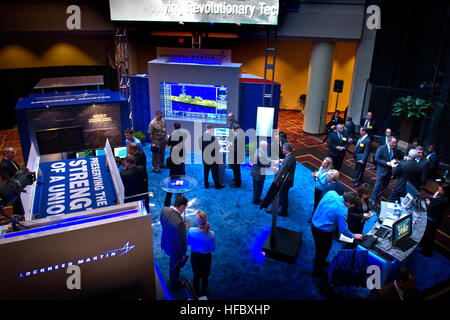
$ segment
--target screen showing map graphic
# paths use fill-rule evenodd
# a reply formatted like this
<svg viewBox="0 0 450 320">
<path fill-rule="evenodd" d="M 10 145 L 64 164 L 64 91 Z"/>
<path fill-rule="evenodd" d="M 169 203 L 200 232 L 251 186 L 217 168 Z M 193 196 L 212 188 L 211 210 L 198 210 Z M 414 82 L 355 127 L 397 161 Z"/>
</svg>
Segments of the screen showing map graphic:
<svg viewBox="0 0 450 320">
<path fill-rule="evenodd" d="M 214 85 L 192 84 L 179 83 L 161 82 L 161 108 L 165 119 L 185 121 L 195 121 L 222 124 L 226 124 L 227 114 L 228 88 L 222 85 Z"/>
</svg>

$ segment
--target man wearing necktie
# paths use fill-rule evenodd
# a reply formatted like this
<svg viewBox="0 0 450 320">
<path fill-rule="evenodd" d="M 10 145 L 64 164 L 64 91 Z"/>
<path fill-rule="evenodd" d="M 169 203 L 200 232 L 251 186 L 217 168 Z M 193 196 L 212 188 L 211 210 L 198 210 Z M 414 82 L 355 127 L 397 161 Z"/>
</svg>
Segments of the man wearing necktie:
<svg viewBox="0 0 450 320">
<path fill-rule="evenodd" d="M 351 181 L 354 182 L 353 186 L 356 187 L 362 183 L 363 179 L 364 172 L 368 158 L 369 158 L 371 141 L 368 135 L 366 127 L 360 127 L 360 133 L 361 137 L 356 143 L 353 157 L 355 162 L 355 170 L 354 179 Z"/>
<path fill-rule="evenodd" d="M 333 159 L 333 165 L 336 170 L 341 170 L 342 164 L 345 156 L 345 152 L 349 144 L 348 138 L 344 134 L 344 129 L 342 124 L 337 124 L 335 132 L 331 132 L 328 138 L 328 145 L 329 147 L 328 156 Z"/>
<path fill-rule="evenodd" d="M 420 168 L 422 173 L 421 174 L 421 186 L 425 185 L 426 180 L 428 176 L 429 167 L 429 163 L 427 159 L 424 156 L 424 150 L 422 146 L 417 146 L 415 149 L 417 150 L 418 154 L 416 161 Z"/>
<path fill-rule="evenodd" d="M 401 160 L 402 156 L 401 152 L 396 148 L 397 144 L 397 139 L 391 135 L 388 139 L 388 143 L 383 145 L 379 147 L 374 157 L 375 161 L 377 164 L 377 177 L 375 185 L 372 192 L 372 203 L 378 201 L 383 194 L 391 179 L 392 172 L 392 168 L 396 166 L 398 161 Z"/>
<path fill-rule="evenodd" d="M 373 134 L 375 126 L 375 122 L 373 120 L 373 116 L 371 112 L 367 112 L 366 117 L 367 118 L 362 119 L 361 123 L 364 128 L 365 126 L 368 135 L 372 142 L 374 140 L 373 138 Z"/>
<path fill-rule="evenodd" d="M 14 161 L 15 153 L 15 149 L 12 147 L 6 147 L 3 151 L 3 158 L 0 164 L 0 176 L 4 182 L 7 179 L 13 178 L 20 169 L 19 165 Z M 13 202 L 13 210 L 14 214 L 23 215 L 23 210 L 19 198 Z"/>
</svg>

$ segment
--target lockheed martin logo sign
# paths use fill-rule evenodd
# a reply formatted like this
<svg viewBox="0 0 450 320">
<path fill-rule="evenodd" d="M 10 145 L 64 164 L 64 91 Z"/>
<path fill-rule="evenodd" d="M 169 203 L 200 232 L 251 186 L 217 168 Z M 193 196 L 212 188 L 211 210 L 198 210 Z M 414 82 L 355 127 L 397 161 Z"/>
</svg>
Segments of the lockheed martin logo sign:
<svg viewBox="0 0 450 320">
<path fill-rule="evenodd" d="M 37 267 L 27 271 L 19 273 L 19 278 L 24 278 L 34 276 L 40 274 L 54 271 L 67 268 L 75 264 L 79 265 L 89 263 L 96 263 L 103 262 L 115 257 L 120 257 L 126 254 L 132 250 L 136 245 L 130 245 L 130 242 L 127 242 L 124 246 L 118 249 L 110 250 L 94 256 L 83 257 L 66 262 L 54 265 L 48 266 L 43 266 Z M 76 263 L 73 262 L 76 261 Z"/>
</svg>

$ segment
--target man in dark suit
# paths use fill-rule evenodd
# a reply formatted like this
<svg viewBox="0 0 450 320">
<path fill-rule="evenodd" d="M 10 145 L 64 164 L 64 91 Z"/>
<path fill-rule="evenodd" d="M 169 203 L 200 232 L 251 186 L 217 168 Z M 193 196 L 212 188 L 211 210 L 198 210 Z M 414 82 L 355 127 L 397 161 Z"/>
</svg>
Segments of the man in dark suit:
<svg viewBox="0 0 450 320">
<path fill-rule="evenodd" d="M 449 185 L 444 184 L 438 187 L 438 191 L 429 199 L 426 200 L 427 210 L 427 223 L 425 232 L 423 236 L 420 244 L 423 248 L 421 252 L 424 256 L 431 257 L 433 253 L 434 249 L 435 240 L 436 232 L 444 219 L 446 210 L 449 204 L 449 200 L 450 190 Z"/>
<path fill-rule="evenodd" d="M 396 165 L 396 163 L 402 159 L 402 154 L 397 148 L 397 139 L 391 135 L 388 139 L 388 143 L 383 145 L 379 147 L 374 157 L 377 164 L 377 177 L 375 185 L 372 192 L 372 198 L 371 200 L 373 204 L 379 200 L 383 194 L 391 179 L 392 172 L 392 168 Z"/>
<path fill-rule="evenodd" d="M 285 156 L 282 151 L 283 144 L 286 142 L 288 142 L 287 138 L 287 134 L 283 132 L 279 132 L 279 134 L 274 135 L 273 143 L 275 143 L 278 147 L 278 155 L 272 154 L 272 147 L 270 148 L 269 153 L 270 157 L 274 160 L 279 159 L 283 159 L 286 157 Z"/>
<path fill-rule="evenodd" d="M 253 198 L 252 202 L 255 204 L 262 204 L 261 195 L 263 188 L 266 175 L 265 169 L 271 167 L 271 161 L 266 155 L 268 147 L 267 141 L 260 141 L 259 148 L 255 151 L 254 160 L 254 164 L 251 173 L 253 180 Z"/>
<path fill-rule="evenodd" d="M 353 186 L 357 187 L 362 183 L 363 179 L 364 172 L 369 157 L 370 151 L 371 140 L 368 135 L 366 127 L 360 127 L 360 138 L 356 142 L 354 153 L 355 170 L 354 179 L 351 181 L 354 182 Z"/>
<path fill-rule="evenodd" d="M 1 179 L 0 183 L 9 178 L 13 178 L 20 169 L 19 165 L 14 161 L 15 155 L 15 149 L 12 147 L 6 147 L 3 151 L 3 158 L 0 164 L 0 175 Z M 24 213 L 20 199 L 21 198 L 17 198 L 12 204 L 14 214 L 23 216 Z"/>
<path fill-rule="evenodd" d="M 333 165 L 336 170 L 341 170 L 342 165 L 345 155 L 346 150 L 349 145 L 348 138 L 344 134 L 344 129 L 342 124 L 337 124 L 335 132 L 331 132 L 328 138 L 328 148 L 329 146 L 328 154 L 333 160 Z"/>
<path fill-rule="evenodd" d="M 219 177 L 219 163 L 224 161 L 219 157 L 221 157 L 220 150 L 220 146 L 213 134 L 213 127 L 210 123 L 206 126 L 206 130 L 200 139 L 199 144 L 202 150 L 202 155 L 204 174 L 204 185 L 206 189 L 209 188 L 209 172 L 211 171 L 216 190 L 217 189 L 221 189 L 226 186 L 220 184 Z"/>
<path fill-rule="evenodd" d="M 386 128 L 384 136 L 380 136 L 374 137 L 376 143 L 377 141 L 378 145 L 379 146 L 372 144 L 373 147 L 371 151 L 373 151 L 373 155 L 372 162 L 374 166 L 368 170 L 376 170 L 377 168 L 377 163 L 375 159 L 375 154 L 379 147 L 388 143 L 388 139 L 391 135 L 392 137 L 392 131 L 390 128 Z"/>
<path fill-rule="evenodd" d="M 355 131 L 355 125 L 353 121 L 352 122 L 352 118 L 349 114 L 346 118 L 346 122 L 344 128 L 344 134 L 347 138 L 354 139 Z"/>
<path fill-rule="evenodd" d="M 227 119 L 229 123 L 229 127 L 227 127 L 231 130 L 229 131 L 233 130 L 234 126 L 239 123 L 236 121 L 238 120 L 236 120 L 234 115 L 233 113 L 229 113 L 227 116 Z"/>
<path fill-rule="evenodd" d="M 326 135 L 323 140 L 323 143 L 327 140 L 330 133 L 335 131 L 338 124 L 344 124 L 344 120 L 340 117 L 340 111 L 338 110 L 336 110 L 331 119 L 326 125 L 325 127 L 326 131 Z"/>
<path fill-rule="evenodd" d="M 408 181 L 418 190 L 420 190 L 421 176 L 421 171 L 419 166 L 415 160 L 417 157 L 418 151 L 412 148 L 409 153 L 406 161 L 400 162 L 397 166 L 393 168 L 392 173 L 393 178 L 398 178 L 398 181 L 391 194 L 388 201 L 393 203 L 406 195 L 406 185 Z"/>
<path fill-rule="evenodd" d="M 410 150 L 417 147 L 421 145 L 420 142 L 421 141 L 417 138 L 416 137 L 413 141 L 413 143 L 408 145 L 406 152 L 406 156 L 408 154 Z"/>
<path fill-rule="evenodd" d="M 415 149 L 417 150 L 418 154 L 416 161 L 418 164 L 420 168 L 422 173 L 421 176 L 421 186 L 425 185 L 428 175 L 429 168 L 429 164 L 428 160 L 424 157 L 424 151 L 423 147 L 419 146 L 418 145 Z"/>
<path fill-rule="evenodd" d="M 144 200 L 144 203 L 147 210 L 149 212 L 148 180 L 147 174 L 144 169 L 141 165 L 137 166 L 135 157 L 129 154 L 124 160 L 124 164 L 125 168 L 121 170 L 120 174 L 124 187 L 126 197 L 125 202 L 131 202 L 135 201 Z M 131 197 L 136 195 L 140 195 L 141 196 Z"/>
<path fill-rule="evenodd" d="M 133 142 L 130 142 L 127 146 L 127 151 L 128 155 L 133 155 L 135 158 L 136 162 L 136 166 L 143 166 L 145 170 L 145 171 L 147 175 L 147 160 L 144 151 L 139 151 L 138 148 L 137 144 Z"/>
<path fill-rule="evenodd" d="M 375 129 L 375 121 L 373 120 L 373 116 L 371 112 L 367 112 L 366 117 L 361 120 L 361 127 L 365 127 L 368 135 L 372 142 L 374 140 L 373 137 Z"/>
<path fill-rule="evenodd" d="M 236 188 L 241 188 L 241 176 L 240 165 L 245 162 L 245 137 L 243 131 L 237 123 L 233 128 L 233 141 L 228 148 L 229 152 L 229 162 L 230 166 L 233 171 L 234 179 L 234 183 L 229 187 Z"/>
<path fill-rule="evenodd" d="M 169 174 L 172 180 L 176 178 L 176 176 L 185 176 L 185 142 L 188 137 L 189 132 L 186 130 L 181 128 L 181 124 L 175 121 L 174 126 L 174 130 L 171 135 L 168 139 L 166 144 L 170 147 L 170 156 L 166 160 L 166 166 L 169 170 Z M 167 192 L 165 197 L 164 206 L 168 207 L 170 205 L 172 197 L 172 193 Z"/>
<path fill-rule="evenodd" d="M 376 299 L 379 300 L 402 301 L 405 300 L 416 300 L 420 299 L 419 292 L 415 284 L 415 277 L 413 273 L 405 268 L 399 269 L 399 271 L 394 281 L 387 284 L 381 289 L 377 292 Z"/>
<path fill-rule="evenodd" d="M 175 121 L 174 126 L 174 130 L 171 135 L 168 139 L 166 144 L 170 147 L 170 155 L 166 161 L 166 167 L 169 168 L 170 176 L 181 175 L 185 175 L 185 141 L 187 138 L 189 133 L 184 129 L 181 128 L 181 124 Z"/>
<path fill-rule="evenodd" d="M 3 158 L 0 164 L 0 177 L 4 180 L 14 177 L 14 176 L 20 169 L 19 165 L 14 161 L 15 155 L 15 149 L 12 147 L 6 147 L 3 151 Z"/>
<path fill-rule="evenodd" d="M 439 165 L 439 157 L 436 148 L 436 146 L 432 144 L 433 145 L 429 145 L 427 154 L 426 158 L 428 161 L 428 166 L 429 170 L 428 172 L 427 179 L 431 179 L 433 180 L 437 178 L 438 178 L 438 172 L 437 172 Z"/>
<path fill-rule="evenodd" d="M 293 147 L 291 143 L 287 142 L 283 145 L 283 153 L 286 157 L 282 161 L 281 167 L 274 178 L 274 183 L 279 185 L 287 178 L 285 182 L 281 187 L 279 194 L 280 204 L 281 210 L 279 215 L 285 217 L 287 216 L 289 200 L 288 195 L 290 188 L 293 187 L 296 165 L 296 161 L 295 157 L 292 153 L 293 151 Z"/>
<path fill-rule="evenodd" d="M 171 288 L 175 289 L 183 286 L 183 283 L 179 281 L 179 276 L 181 268 L 184 264 L 187 258 L 186 252 L 187 252 L 186 232 L 190 225 L 188 221 L 184 222 L 182 216 L 183 212 L 185 211 L 188 204 L 188 199 L 183 196 L 178 196 L 175 200 L 174 206 L 170 207 L 171 208 L 165 207 L 163 208 L 160 216 L 160 220 L 162 228 L 161 243 L 161 248 L 166 254 L 170 256 L 169 274 L 170 276 Z"/>
</svg>

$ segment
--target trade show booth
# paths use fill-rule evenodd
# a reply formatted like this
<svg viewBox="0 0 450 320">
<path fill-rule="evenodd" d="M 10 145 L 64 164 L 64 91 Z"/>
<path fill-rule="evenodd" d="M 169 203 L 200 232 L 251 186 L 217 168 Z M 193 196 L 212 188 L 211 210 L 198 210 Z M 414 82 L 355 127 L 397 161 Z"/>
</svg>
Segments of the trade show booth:
<svg viewBox="0 0 450 320">
<path fill-rule="evenodd" d="M 30 148 L 30 141 L 35 144 L 40 155 L 53 154 L 67 152 L 77 152 L 104 148 L 107 137 L 113 147 L 123 145 L 123 136 L 125 129 L 129 127 L 128 104 L 126 98 L 119 92 L 115 92 L 105 89 L 97 90 L 73 91 L 33 94 L 19 100 L 15 108 L 24 159 L 26 164 Z"/>
</svg>

